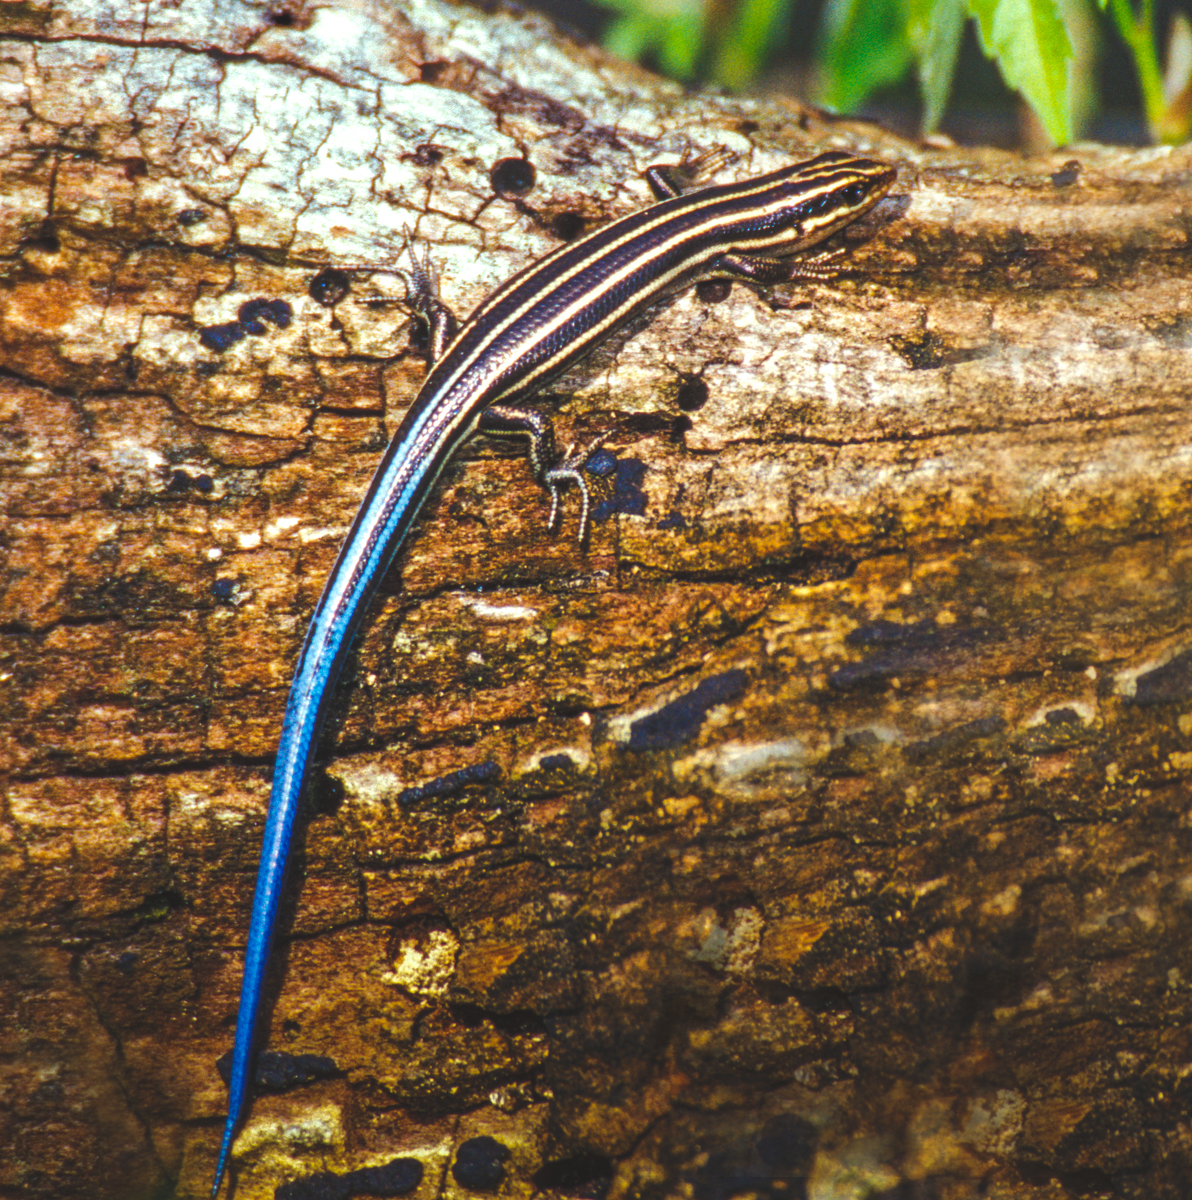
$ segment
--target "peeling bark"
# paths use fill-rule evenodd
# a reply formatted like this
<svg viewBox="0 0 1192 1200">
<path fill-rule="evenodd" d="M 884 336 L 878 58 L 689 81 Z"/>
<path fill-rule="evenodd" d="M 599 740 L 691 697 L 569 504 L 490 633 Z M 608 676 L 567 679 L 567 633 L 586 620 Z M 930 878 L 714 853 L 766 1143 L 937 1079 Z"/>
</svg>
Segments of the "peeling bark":
<svg viewBox="0 0 1192 1200">
<path fill-rule="evenodd" d="M 332 1194 L 339 1178 L 406 1157 L 422 1164 L 418 1200 L 498 1187 L 504 1196 L 941 1197 L 1183 1196 L 1189 1171 L 1189 779 L 1192 772 L 1191 273 L 1192 152 L 1084 147 L 1043 159 L 921 147 L 787 103 L 691 96 L 563 38 L 536 17 L 433 3 L 276 6 L 24 4 L 1 14 L 0 436 L 4 437 L 0 785 L 4 1061 L 0 1193 L 23 1198 L 204 1196 L 226 1099 L 214 1062 L 229 1048 L 271 755 L 305 622 L 376 461 L 422 376 L 394 267 L 412 231 L 460 313 L 562 236 L 646 203 L 640 171 L 694 146 L 728 145 L 743 176 L 836 146 L 898 163 L 895 193 L 845 238 L 849 271 L 837 281 L 708 303 L 687 292 L 615 340 L 561 386 L 560 424 L 578 439 L 609 429 L 623 469 L 586 552 L 542 530 L 545 502 L 520 459 L 477 442 L 448 475 L 368 622 L 328 737 L 274 980 L 269 1036 L 276 1090 L 261 1088 L 235 1150 L 236 1198 Z"/>
</svg>

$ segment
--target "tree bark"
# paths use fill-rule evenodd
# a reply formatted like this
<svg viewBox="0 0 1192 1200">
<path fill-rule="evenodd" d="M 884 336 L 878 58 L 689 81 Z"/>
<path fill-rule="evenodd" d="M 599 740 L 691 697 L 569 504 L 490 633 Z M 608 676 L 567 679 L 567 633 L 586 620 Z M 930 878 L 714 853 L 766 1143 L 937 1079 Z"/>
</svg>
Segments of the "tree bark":
<svg viewBox="0 0 1192 1200">
<path fill-rule="evenodd" d="M 422 1165 L 417 1200 L 484 1191 L 486 1162 L 503 1195 L 758 1197 L 1183 1196 L 1189 1175 L 1192 691 L 1190 151 L 1081 147 L 1044 158 L 915 144 L 787 102 L 687 95 L 513 10 L 353 2 L 265 8 L 210 0 L 106 10 L 75 2 L 20 5 L 2 14 L 0 393 L 5 515 L 0 657 L 4 1068 L 0 1196 L 61 1199 L 206 1195 L 227 1095 L 214 1063 L 230 1046 L 271 759 L 298 645 L 343 533 L 423 370 L 395 274 L 407 238 L 425 249 L 458 313 L 563 237 L 647 203 L 641 170 L 689 151 L 726 145 L 739 178 L 835 147 L 896 162 L 900 180 L 882 206 L 846 232 L 840 279 L 709 301 L 688 291 L 617 337 L 559 387 L 564 441 L 608 431 L 620 465 L 587 548 L 545 532 L 546 500 L 515 454 L 477 441 L 448 473 L 374 609 L 344 683 L 300 848 L 267 1017 L 275 1087 L 260 1086 L 235 1151 L 236 1198 L 346 1194 L 363 1169 L 410 1157 Z"/>
</svg>

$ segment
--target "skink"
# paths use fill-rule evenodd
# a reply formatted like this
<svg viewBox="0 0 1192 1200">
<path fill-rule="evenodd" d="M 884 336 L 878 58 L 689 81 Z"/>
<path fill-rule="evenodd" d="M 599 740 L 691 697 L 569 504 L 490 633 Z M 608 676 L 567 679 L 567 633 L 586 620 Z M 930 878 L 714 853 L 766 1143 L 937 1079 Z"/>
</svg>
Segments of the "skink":
<svg viewBox="0 0 1192 1200">
<path fill-rule="evenodd" d="M 582 536 L 588 504 L 580 472 L 593 446 L 559 459 L 547 419 L 516 405 L 573 366 L 618 327 L 667 293 L 694 282 L 721 278 L 766 285 L 827 274 L 822 264 L 788 260 L 869 211 L 888 192 L 897 172 L 881 162 L 831 152 L 744 182 L 710 186 L 684 194 L 684 168 L 654 167 L 645 176 L 659 202 L 560 247 L 500 286 L 456 332 L 453 315 L 438 299 L 430 271 L 416 263 L 408 278 L 410 304 L 428 329 L 431 370 L 380 463 L 315 610 L 291 685 L 277 753 L 245 958 L 226 1118 L 212 1193 L 217 1197 L 247 1096 L 261 998 L 300 800 L 331 696 L 356 631 L 381 580 L 436 480 L 461 444 L 475 432 L 528 435 L 534 475 L 552 491 L 552 525 L 561 484 L 576 482 L 583 492 Z"/>
</svg>

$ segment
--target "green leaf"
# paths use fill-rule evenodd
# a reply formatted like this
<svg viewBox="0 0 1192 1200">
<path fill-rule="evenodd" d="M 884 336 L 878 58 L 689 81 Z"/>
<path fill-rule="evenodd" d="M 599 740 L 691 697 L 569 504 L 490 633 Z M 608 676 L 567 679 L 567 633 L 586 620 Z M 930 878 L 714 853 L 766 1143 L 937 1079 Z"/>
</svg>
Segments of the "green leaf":
<svg viewBox="0 0 1192 1200">
<path fill-rule="evenodd" d="M 828 0 L 822 20 L 819 58 L 823 76 L 818 95 L 819 103 L 841 111 L 852 111 L 877 88 L 895 82 L 905 74 L 913 59 L 913 50 L 908 37 L 900 0 Z"/>
<path fill-rule="evenodd" d="M 711 76 L 719 83 L 730 88 L 739 88 L 748 83 L 763 65 L 767 50 L 785 42 L 793 0 L 739 0 L 729 34 L 718 44 Z"/>
<path fill-rule="evenodd" d="M 601 6 L 622 14 L 607 30 L 603 39 L 606 50 L 622 58 L 636 60 L 651 52 L 656 52 L 661 69 L 673 77 L 689 79 L 694 75 L 703 49 L 705 33 L 705 0 L 595 0 Z"/>
<path fill-rule="evenodd" d="M 635 61 L 649 49 L 653 40 L 654 24 L 651 20 L 638 12 L 618 18 L 608 27 L 604 35 L 604 46 L 612 54 L 628 61 Z"/>
<path fill-rule="evenodd" d="M 679 8 L 676 12 L 668 12 L 664 18 L 664 28 L 659 47 L 659 62 L 665 73 L 679 79 L 689 79 L 694 76 L 705 39 L 704 17 L 702 0 L 693 3 L 669 4 L 658 4 L 659 8 Z"/>
<path fill-rule="evenodd" d="M 1182 140 L 1180 128 L 1170 126 L 1167 117 L 1167 102 L 1164 96 L 1163 75 L 1159 65 L 1155 35 L 1154 0 L 1143 0 L 1140 13 L 1136 14 L 1128 0 L 1102 0 L 1102 9 L 1108 7 L 1120 35 L 1130 49 L 1135 64 L 1150 132 L 1154 140 L 1175 141 Z"/>
<path fill-rule="evenodd" d="M 986 55 L 995 60 L 1007 85 L 1019 91 L 1038 115 L 1051 139 L 1058 145 L 1067 144 L 1072 137 L 1068 71 L 1073 52 L 1066 30 L 1053 0 L 966 0 L 970 12 L 977 20 L 981 44 Z"/>
<path fill-rule="evenodd" d="M 962 0 L 903 0 L 908 37 L 913 49 L 920 91 L 924 105 L 922 127 L 925 132 L 931 132 L 939 125 L 948 101 L 967 14 Z"/>
</svg>

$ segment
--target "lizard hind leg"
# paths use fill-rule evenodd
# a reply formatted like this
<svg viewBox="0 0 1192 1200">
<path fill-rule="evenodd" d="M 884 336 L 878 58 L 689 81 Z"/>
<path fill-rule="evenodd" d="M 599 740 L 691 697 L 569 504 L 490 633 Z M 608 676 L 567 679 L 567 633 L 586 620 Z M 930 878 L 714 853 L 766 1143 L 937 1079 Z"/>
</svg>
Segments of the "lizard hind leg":
<svg viewBox="0 0 1192 1200">
<path fill-rule="evenodd" d="M 528 455 L 534 478 L 550 491 L 552 502 L 547 527 L 554 532 L 561 514 L 561 487 L 568 483 L 574 484 L 581 493 L 581 511 L 578 539 L 582 544 L 587 534 L 590 509 L 590 493 L 582 472 L 586 463 L 607 438 L 607 433 L 578 447 L 571 445 L 562 456 L 557 453 L 553 426 L 548 417 L 536 409 L 493 404 L 482 414 L 478 425 L 479 431 L 491 436 L 506 437 L 522 437 L 528 440 Z"/>
<path fill-rule="evenodd" d="M 581 545 L 585 542 L 588 531 L 591 502 L 589 489 L 582 475 L 583 469 L 597 449 L 601 447 L 609 435 L 605 433 L 579 446 L 572 442 L 560 460 L 545 473 L 544 481 L 551 493 L 552 505 L 547 527 L 552 530 L 556 528 L 561 506 L 561 486 L 569 482 L 576 486 L 581 495 L 581 508 L 577 540 Z"/>
</svg>

